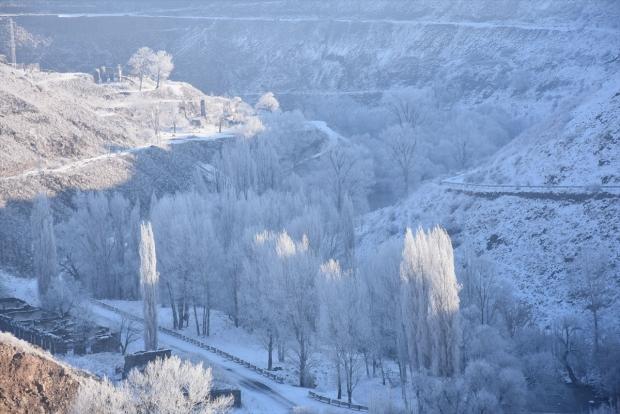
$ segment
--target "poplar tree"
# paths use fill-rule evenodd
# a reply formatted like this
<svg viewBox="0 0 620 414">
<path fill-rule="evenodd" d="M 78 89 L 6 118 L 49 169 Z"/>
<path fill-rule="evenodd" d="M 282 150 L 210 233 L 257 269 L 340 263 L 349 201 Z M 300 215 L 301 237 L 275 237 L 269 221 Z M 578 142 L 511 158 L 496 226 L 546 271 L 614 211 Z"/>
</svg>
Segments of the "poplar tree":
<svg viewBox="0 0 620 414">
<path fill-rule="evenodd" d="M 406 232 L 400 271 L 403 285 L 401 309 L 408 349 L 410 362 L 416 370 L 429 372 L 438 376 L 451 376 L 458 373 L 460 357 L 459 347 L 461 335 L 460 331 L 458 285 L 454 269 L 453 251 L 450 239 L 445 230 L 438 227 L 426 232 L 420 228 L 415 235 L 408 228 Z"/>
<path fill-rule="evenodd" d="M 56 243 L 53 225 L 53 217 L 48 199 L 44 194 L 40 194 L 35 201 L 31 217 L 33 264 L 33 271 L 37 279 L 39 296 L 42 297 L 46 294 L 50 287 L 52 280 L 57 275 L 57 260 Z"/>
<path fill-rule="evenodd" d="M 156 267 L 156 258 L 155 243 L 152 228 L 150 221 L 141 223 L 140 260 L 141 258 L 140 276 L 143 299 L 144 333 L 144 340 L 145 350 L 153 350 L 157 349 L 158 342 L 157 333 L 157 293 L 159 276 Z"/>
</svg>

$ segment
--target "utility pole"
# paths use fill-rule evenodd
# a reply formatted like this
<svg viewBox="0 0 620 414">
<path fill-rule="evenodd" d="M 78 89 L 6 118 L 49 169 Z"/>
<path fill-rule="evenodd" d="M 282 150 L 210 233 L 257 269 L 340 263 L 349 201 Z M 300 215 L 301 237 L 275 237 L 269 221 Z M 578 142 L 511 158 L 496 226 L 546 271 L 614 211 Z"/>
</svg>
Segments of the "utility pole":
<svg viewBox="0 0 620 414">
<path fill-rule="evenodd" d="M 12 18 L 9 18 L 10 44 L 11 64 L 12 62 L 13 67 L 16 67 L 16 52 L 15 35 L 14 30 L 15 32 L 14 22 Z"/>
</svg>

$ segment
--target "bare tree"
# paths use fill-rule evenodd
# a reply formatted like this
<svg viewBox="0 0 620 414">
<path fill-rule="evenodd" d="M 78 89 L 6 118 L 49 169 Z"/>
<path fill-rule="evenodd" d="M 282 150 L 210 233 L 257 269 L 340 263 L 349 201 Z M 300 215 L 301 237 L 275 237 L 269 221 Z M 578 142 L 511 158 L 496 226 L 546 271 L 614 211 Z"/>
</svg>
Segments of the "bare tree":
<svg viewBox="0 0 620 414">
<path fill-rule="evenodd" d="M 419 121 L 420 117 L 420 113 L 411 100 L 405 97 L 395 96 L 388 105 L 388 108 L 398 121 L 398 125 L 402 127 L 414 127 Z"/>
<path fill-rule="evenodd" d="M 135 342 L 139 339 L 139 329 L 135 320 L 123 316 L 121 320 L 119 328 L 121 347 L 121 351 L 122 355 L 125 355 L 130 345 Z"/>
<path fill-rule="evenodd" d="M 577 341 L 578 332 L 582 331 L 578 319 L 571 315 L 565 315 L 560 318 L 555 327 L 555 337 L 557 345 L 554 350 L 555 355 L 566 370 L 568 376 L 574 385 L 581 385 L 581 381 L 575 371 L 574 360 L 579 352 Z"/>
<path fill-rule="evenodd" d="M 468 253 L 461 273 L 462 291 L 462 295 L 465 306 L 474 305 L 479 315 L 479 323 L 484 325 L 492 322 L 495 315 L 499 286 L 496 276 L 496 273 L 492 263 L 484 258 L 477 257 L 472 253 Z"/>
<path fill-rule="evenodd" d="M 600 333 L 600 312 L 611 305 L 612 301 L 611 292 L 605 276 L 607 268 L 607 259 L 601 253 L 593 251 L 586 251 L 580 261 L 580 264 L 573 275 L 571 283 L 571 292 L 574 296 L 583 301 L 584 308 L 591 313 L 593 324 L 593 353 L 595 357 L 599 355 Z"/>
<path fill-rule="evenodd" d="M 150 109 L 147 116 L 147 121 L 149 126 L 153 131 L 157 141 L 159 143 L 161 129 L 162 117 L 162 109 L 160 104 L 154 104 Z"/>
<path fill-rule="evenodd" d="M 464 169 L 468 166 L 472 157 L 469 140 L 466 137 L 460 136 L 454 141 L 454 151 L 453 156 L 458 168 Z"/>
<path fill-rule="evenodd" d="M 337 211 L 341 212 L 344 205 L 345 199 L 348 195 L 353 200 L 362 196 L 366 193 L 370 178 L 368 176 L 372 172 L 363 166 L 360 159 L 353 148 L 342 145 L 338 145 L 327 152 L 328 169 L 327 181 L 331 186 L 331 190 Z"/>
<path fill-rule="evenodd" d="M 389 128 L 382 133 L 381 142 L 386 147 L 389 158 L 395 163 L 400 173 L 403 183 L 405 195 L 409 193 L 411 185 L 413 171 L 417 154 L 417 139 L 416 132 L 410 124 L 405 124 Z"/>
</svg>

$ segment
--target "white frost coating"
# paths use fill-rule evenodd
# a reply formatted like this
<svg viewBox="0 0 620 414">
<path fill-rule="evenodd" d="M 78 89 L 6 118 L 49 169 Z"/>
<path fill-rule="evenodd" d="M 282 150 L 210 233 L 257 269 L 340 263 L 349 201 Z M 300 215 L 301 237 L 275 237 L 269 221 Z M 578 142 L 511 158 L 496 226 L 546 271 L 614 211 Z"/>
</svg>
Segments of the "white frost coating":
<svg viewBox="0 0 620 414">
<path fill-rule="evenodd" d="M 144 330 L 144 342 L 146 350 L 153 350 L 157 349 L 158 342 L 157 333 L 158 329 L 157 314 L 157 293 L 159 277 L 156 267 L 157 262 L 155 248 L 155 243 L 151 223 L 141 223 L 141 228 L 140 257 L 141 261 L 140 276 L 143 299 L 143 311 L 145 323 Z"/>
</svg>

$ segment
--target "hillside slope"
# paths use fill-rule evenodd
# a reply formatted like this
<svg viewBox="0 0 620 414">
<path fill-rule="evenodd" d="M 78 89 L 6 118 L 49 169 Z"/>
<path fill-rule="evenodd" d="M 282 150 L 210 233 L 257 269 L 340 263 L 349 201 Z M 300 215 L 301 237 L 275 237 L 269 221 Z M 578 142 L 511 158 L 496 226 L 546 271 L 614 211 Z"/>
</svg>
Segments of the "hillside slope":
<svg viewBox="0 0 620 414">
<path fill-rule="evenodd" d="M 145 108 L 163 99 L 197 99 L 203 94 L 189 85 L 182 83 L 166 85 L 159 90 L 152 90 L 139 93 L 128 84 L 97 85 L 90 75 L 77 73 L 61 73 L 17 70 L 0 63 L 0 177 L 14 176 L 37 169 L 62 165 L 68 162 L 107 153 L 112 149 L 135 147 L 148 141 L 149 137 L 145 132 L 147 121 Z"/>
<path fill-rule="evenodd" d="M 539 185 L 592 186 L 607 186 L 620 185 L 620 97 L 620 76 L 603 85 L 599 91 L 570 108 L 562 115 L 551 118 L 524 133 L 501 149 L 490 164 L 485 165 L 461 175 L 457 181 L 481 184 Z"/>
<path fill-rule="evenodd" d="M 576 300 L 569 294 L 568 279 L 592 248 L 604 253 L 611 261 L 606 275 L 608 288 L 617 296 L 620 291 L 620 199 L 617 194 L 586 192 L 580 195 L 578 188 L 570 194 L 554 193 L 552 186 L 548 191 L 534 194 L 524 188 L 519 192 L 504 193 L 494 190 L 478 189 L 475 185 L 461 190 L 437 181 L 422 186 L 406 200 L 396 205 L 367 215 L 359 228 L 360 254 L 369 253 L 376 245 L 392 237 L 401 237 L 404 227 L 443 225 L 451 235 L 459 260 L 468 248 L 495 261 L 498 275 L 514 282 L 518 294 L 534 305 L 541 323 L 551 320 L 560 311 L 571 308 Z M 596 94 L 555 123 L 561 127 L 546 130 L 540 136 L 513 143 L 486 165 L 452 180 L 477 181 L 507 184 L 550 183 L 549 177 L 556 176 L 561 184 L 617 184 L 620 148 L 620 122 L 617 115 L 620 111 L 620 87 L 616 84 Z M 613 309 L 605 315 L 617 324 L 613 317 L 620 309 Z M 616 308 L 620 301 L 614 300 Z"/>
<path fill-rule="evenodd" d="M 17 414 L 40 413 L 67 413 L 80 384 L 80 377 L 84 374 L 79 374 L 68 366 L 58 362 L 50 355 L 36 348 L 24 341 L 17 339 L 10 334 L 0 333 L 0 385 L 0 412 Z"/>
<path fill-rule="evenodd" d="M 17 13 L 17 22 L 35 33 L 53 39 L 50 47 L 31 56 L 22 50 L 22 59 L 33 59 L 54 70 L 81 70 L 87 72 L 102 64 L 124 63 L 137 48 L 145 45 L 170 52 L 175 58 L 174 77 L 188 81 L 204 90 L 251 95 L 273 90 L 291 109 L 323 97 L 316 107 L 326 107 L 325 112 L 347 112 L 341 101 L 327 98 L 334 95 L 372 96 L 403 87 L 423 87 L 436 84 L 448 104 L 493 105 L 528 123 L 530 118 L 554 109 L 560 102 L 595 87 L 618 70 L 617 40 L 619 31 L 620 5 L 611 0 L 593 2 L 554 0 L 536 2 L 496 0 L 414 2 L 401 0 L 352 2 L 288 1 L 281 2 L 240 0 L 214 3 L 185 0 L 170 4 L 162 1 L 155 7 L 133 2 L 127 5 L 112 4 L 105 7 L 89 7 L 89 2 L 68 1 L 57 5 L 28 0 L 23 6 L 4 7 L 7 13 Z"/>
</svg>

